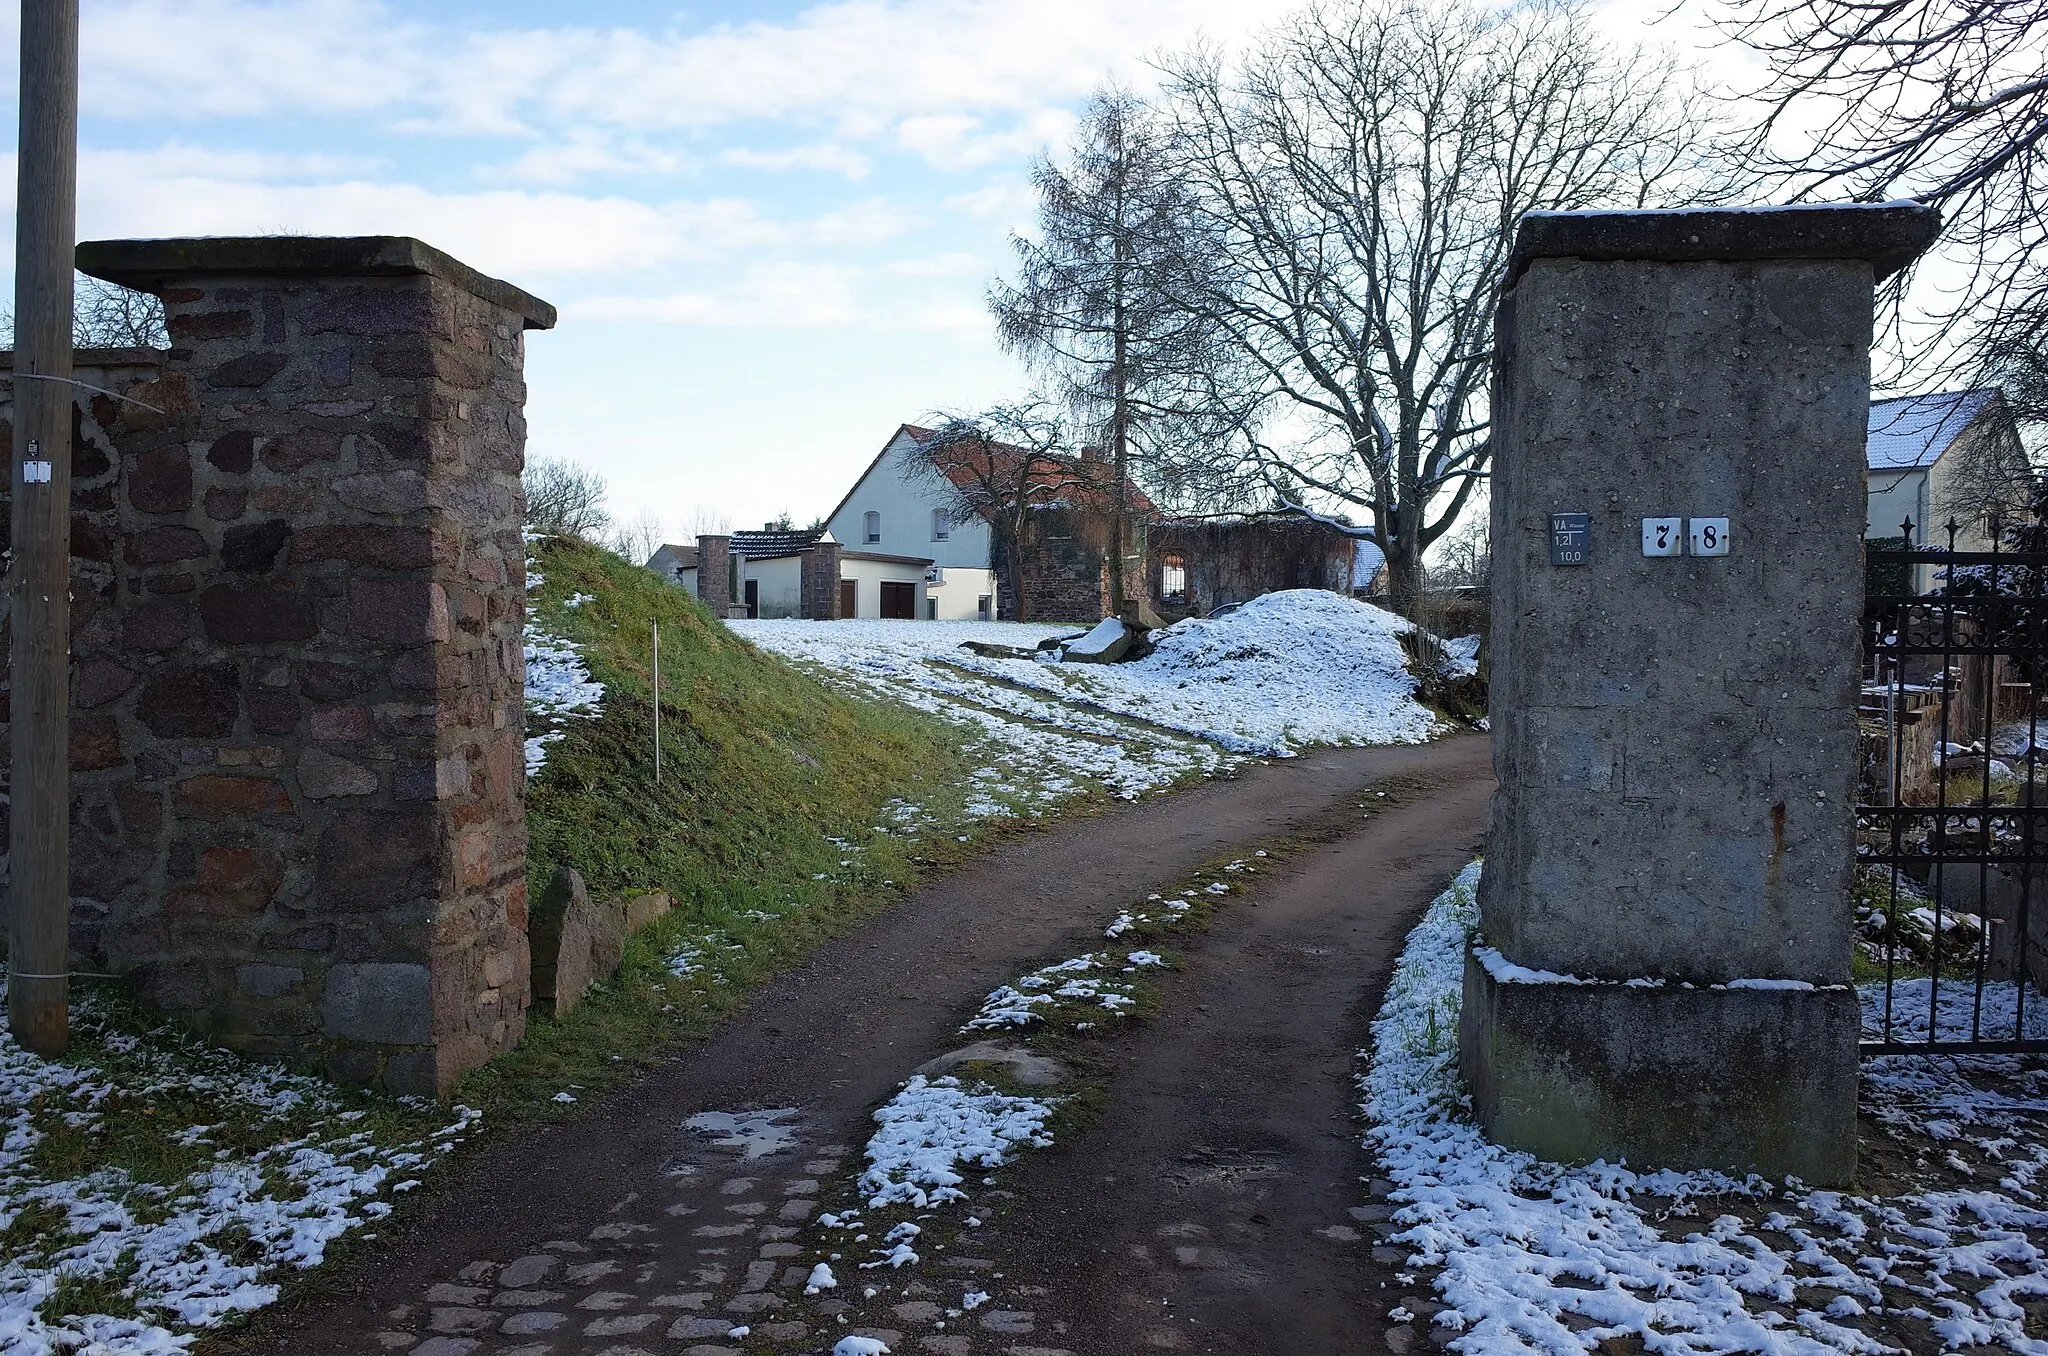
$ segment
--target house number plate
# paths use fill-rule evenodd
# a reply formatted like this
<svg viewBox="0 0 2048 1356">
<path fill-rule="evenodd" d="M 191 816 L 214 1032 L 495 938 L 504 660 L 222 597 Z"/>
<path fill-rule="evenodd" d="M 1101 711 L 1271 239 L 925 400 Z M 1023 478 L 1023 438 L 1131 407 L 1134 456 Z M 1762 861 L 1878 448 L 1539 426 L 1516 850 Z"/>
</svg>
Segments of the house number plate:
<svg viewBox="0 0 2048 1356">
<path fill-rule="evenodd" d="M 1551 514 L 1550 549 L 1550 563 L 1555 566 L 1583 566 L 1589 562 L 1590 515 L 1581 511 Z"/>
</svg>

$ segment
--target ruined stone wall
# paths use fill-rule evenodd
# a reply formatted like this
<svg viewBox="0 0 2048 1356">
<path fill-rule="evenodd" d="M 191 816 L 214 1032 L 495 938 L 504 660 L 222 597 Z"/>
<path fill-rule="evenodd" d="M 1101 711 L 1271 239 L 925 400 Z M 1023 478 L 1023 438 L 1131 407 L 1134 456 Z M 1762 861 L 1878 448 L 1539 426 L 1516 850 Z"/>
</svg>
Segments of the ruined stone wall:
<svg viewBox="0 0 2048 1356">
<path fill-rule="evenodd" d="M 145 1001 L 184 1017 L 210 1038 L 252 1053 L 319 1057 L 336 1077 L 433 1094 L 522 1035 L 528 996 L 522 734 L 524 566 L 518 479 L 524 457 L 523 329 L 552 323 L 552 308 L 411 240 L 120 241 L 80 247 L 81 268 L 164 297 L 173 347 L 157 361 L 97 367 L 133 404 L 82 392 L 74 458 L 73 909 L 77 965 L 131 976 Z"/>
<path fill-rule="evenodd" d="M 1152 528 L 1145 566 L 1145 594 L 1159 606 L 1198 615 L 1228 603 L 1240 603 L 1273 591 L 1307 588 L 1349 593 L 1353 550 L 1352 540 L 1335 527 L 1309 520 L 1261 519 L 1167 522 Z M 1184 599 L 1169 604 L 1160 591 L 1164 559 L 1170 555 L 1181 557 L 1188 587 Z"/>
</svg>

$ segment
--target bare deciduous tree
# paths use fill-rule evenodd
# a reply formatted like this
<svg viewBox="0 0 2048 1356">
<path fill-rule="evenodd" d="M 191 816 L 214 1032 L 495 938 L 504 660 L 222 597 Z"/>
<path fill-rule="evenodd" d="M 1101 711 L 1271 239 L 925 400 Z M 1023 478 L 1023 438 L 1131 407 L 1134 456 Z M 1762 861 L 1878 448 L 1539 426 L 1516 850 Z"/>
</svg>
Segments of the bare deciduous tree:
<svg viewBox="0 0 2048 1356">
<path fill-rule="evenodd" d="M 605 506 L 607 486 L 601 474 L 565 459 L 536 458 L 529 460 L 521 477 L 526 503 L 524 522 L 531 531 L 574 536 L 598 543 L 613 520 Z"/>
<path fill-rule="evenodd" d="M 2048 330 L 2048 0 L 1729 0 L 1721 14 L 1727 31 L 1768 59 L 1773 76 L 1764 91 L 1759 145 L 1777 151 L 1768 163 L 1804 197 L 1846 194 L 1865 201 L 1910 196 L 1943 208 L 1945 241 L 1972 264 L 1967 283 L 1920 299 L 1991 376 L 2030 349 L 2038 356 Z M 1937 362 L 1957 356 L 1955 345 L 1927 346 Z"/>
<path fill-rule="evenodd" d="M 1035 398 L 973 414 L 942 414 L 934 418 L 935 434 L 918 446 L 913 471 L 939 491 L 959 521 L 975 515 L 991 523 L 997 567 L 1007 559 L 1010 596 L 1007 614 L 1010 620 L 1028 621 L 1026 575 L 1035 509 L 1072 498 L 1071 473 L 1078 463 L 1070 451 L 1069 424 L 1057 401 Z"/>
<path fill-rule="evenodd" d="M 73 344 L 79 348 L 169 348 L 169 341 L 162 298 L 80 273 L 74 276 Z M 0 331 L 12 342 L 14 318 L 11 306 L 0 307 Z"/>
<path fill-rule="evenodd" d="M 630 522 L 616 524 L 606 544 L 614 553 L 635 564 L 645 565 L 666 541 L 664 522 L 660 514 L 651 509 L 642 509 Z"/>
<path fill-rule="evenodd" d="M 1385 551 L 1394 606 L 1408 610 L 1420 585 L 1424 550 L 1453 523 L 1489 467 L 1486 403 L 1496 289 L 1517 220 L 1529 210 L 1681 205 L 1706 199 L 1714 180 L 1700 151 L 1705 120 L 1668 61 L 1600 46 L 1585 8 L 1571 0 L 1542 0 L 1502 10 L 1460 2 L 1419 7 L 1388 0 L 1316 4 L 1267 34 L 1235 65 L 1202 48 L 1168 62 L 1170 106 L 1194 213 L 1189 229 L 1203 255 L 1230 268 L 1188 301 L 1224 334 L 1242 363 L 1243 386 L 1212 393 L 1237 426 L 1232 463 L 1244 502 L 1273 502 L 1324 518 L 1348 504 L 1367 520 L 1354 531 Z"/>
</svg>

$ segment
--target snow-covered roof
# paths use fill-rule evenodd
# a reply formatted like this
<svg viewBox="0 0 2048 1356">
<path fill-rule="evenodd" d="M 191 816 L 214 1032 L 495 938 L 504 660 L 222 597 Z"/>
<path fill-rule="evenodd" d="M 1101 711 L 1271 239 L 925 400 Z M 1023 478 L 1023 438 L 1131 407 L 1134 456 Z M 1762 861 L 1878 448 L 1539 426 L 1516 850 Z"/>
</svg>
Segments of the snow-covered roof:
<svg viewBox="0 0 2048 1356">
<path fill-rule="evenodd" d="M 1999 395 L 1995 389 L 1976 389 L 1873 401 L 1869 409 L 1867 440 L 1867 465 L 1873 472 L 1929 468 Z"/>
<path fill-rule="evenodd" d="M 1355 538 L 1354 544 L 1351 579 L 1351 587 L 1355 590 L 1370 588 L 1374 577 L 1385 563 L 1384 553 L 1378 545 L 1362 538 Z"/>
</svg>

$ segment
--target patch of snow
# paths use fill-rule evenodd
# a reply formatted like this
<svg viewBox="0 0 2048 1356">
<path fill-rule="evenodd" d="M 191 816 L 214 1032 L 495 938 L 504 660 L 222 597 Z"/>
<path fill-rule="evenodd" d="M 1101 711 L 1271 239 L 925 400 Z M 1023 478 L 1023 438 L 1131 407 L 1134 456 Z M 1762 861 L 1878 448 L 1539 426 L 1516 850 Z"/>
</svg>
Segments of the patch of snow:
<svg viewBox="0 0 2048 1356">
<path fill-rule="evenodd" d="M 605 694 L 604 686 L 591 678 L 580 652 L 569 642 L 547 631 L 531 612 L 524 628 L 524 690 L 529 731 L 525 744 L 526 775 L 530 778 L 538 774 L 545 762 L 547 746 L 561 738 L 567 720 L 592 714 Z M 529 571 L 526 585 L 530 591 L 544 582 L 542 575 Z M 588 595 L 577 594 L 567 603 L 572 607 L 590 599 Z"/>
<path fill-rule="evenodd" d="M 29 1211 L 62 1219 L 59 1233 L 26 1230 L 0 1262 L 0 1351 L 28 1353 L 83 1351 L 165 1356 L 186 1350 L 191 1333 L 271 1303 L 278 1296 L 277 1272 L 318 1267 L 331 1241 L 391 1212 L 387 1196 L 418 1184 L 416 1174 L 472 1134 L 481 1114 L 459 1105 L 443 1113 L 405 1103 L 428 1118 L 414 1137 L 381 1143 L 362 1124 L 365 1114 L 355 1100 L 324 1081 L 244 1059 L 164 1030 L 135 1036 L 104 1025 L 91 998 L 80 997 L 72 1010 L 75 1051 L 63 1062 L 45 1061 L 0 1032 L 0 1223 L 15 1225 Z M 215 1131 L 231 1126 L 244 1147 L 209 1152 L 205 1166 L 168 1182 L 143 1181 L 122 1167 L 105 1167 L 79 1178 L 52 1177 L 38 1164 L 36 1151 L 59 1121 L 70 1132 L 99 1133 L 114 1108 L 160 1100 L 220 1118 L 217 1125 L 194 1123 L 165 1137 L 188 1148 L 211 1148 Z M 48 1321 L 37 1311 L 61 1280 L 110 1283 L 137 1312 L 137 1317 L 71 1313 Z"/>
<path fill-rule="evenodd" d="M 1001 1164 L 1021 1147 L 1049 1147 L 1053 1141 L 1044 1127 L 1054 1105 L 1051 1100 L 1002 1094 L 981 1083 L 966 1085 L 951 1075 L 933 1079 L 914 1074 L 891 1101 L 873 1113 L 879 1127 L 864 1149 L 868 1166 L 859 1179 L 859 1188 L 871 1209 L 899 1203 L 922 1209 L 965 1196 L 958 1188 L 965 1179 L 957 1169 L 964 1165 L 992 1168 Z"/>
<path fill-rule="evenodd" d="M 1410 1249 L 1410 1265 L 1436 1268 L 1434 1288 L 1449 1307 L 1434 1322 L 1458 1335 L 1449 1346 L 1470 1356 L 1533 1352 L 1571 1356 L 1623 1337 L 1675 1355 L 1745 1352 L 1797 1356 L 1890 1350 L 1852 1323 L 1865 1312 L 1911 1314 L 1949 1347 L 1998 1344 L 2025 1356 L 2048 1355 L 2048 1344 L 2027 1334 L 2023 1303 L 2048 1293 L 2048 1215 L 2039 1202 L 2048 1149 L 2039 1128 L 2048 1109 L 2048 1073 L 2025 1072 L 2017 1059 L 1877 1059 L 1863 1066 L 1863 1104 L 1884 1123 L 1970 1140 L 2001 1175 L 1996 1189 L 1939 1190 L 1875 1199 L 1708 1172 L 1640 1172 L 1606 1162 L 1568 1168 L 1494 1145 L 1474 1125 L 1456 1062 L 1463 959 L 1477 923 L 1476 863 L 1433 903 L 1408 939 L 1376 1022 L 1364 1090 L 1371 1146 L 1393 1184 L 1395 1244 Z M 1717 1198 L 1774 1208 L 1757 1224 L 1699 1207 Z M 2012 1079 L 2025 1095 L 1993 1094 L 1975 1078 Z M 1637 1197 L 1659 1198 L 1680 1222 L 1669 1222 Z"/>
<path fill-rule="evenodd" d="M 1444 667 L 1447 676 L 1453 678 L 1474 677 L 1478 672 L 1477 660 L 1483 637 L 1478 635 L 1444 639 L 1440 643 L 1445 662 Z"/>
<path fill-rule="evenodd" d="M 823 679 L 866 699 L 892 701 L 932 714 L 973 732 L 978 767 L 971 775 L 970 813 L 978 817 L 1039 813 L 1082 793 L 1092 781 L 1122 799 L 1134 799 L 1190 776 L 1210 775 L 1231 766 L 1234 760 L 1209 742 L 1137 725 L 1041 693 L 1021 691 L 1008 674 L 983 674 L 961 643 L 973 640 L 1028 650 L 1057 627 L 1004 623 L 858 620 L 833 622 L 782 620 L 728 622 L 731 629 L 764 649 L 815 667 Z"/>
<path fill-rule="evenodd" d="M 1063 654 L 1075 654 L 1092 657 L 1101 655 L 1127 635 L 1127 629 L 1121 621 L 1115 618 L 1104 618 L 1083 636 L 1062 646 Z"/>
<path fill-rule="evenodd" d="M 1307 746 L 1413 743 L 1426 740 L 1441 727 L 1439 720 L 1415 699 L 1416 686 L 1399 639 L 1412 624 L 1385 610 L 1328 591 L 1303 589 L 1267 594 L 1220 618 L 1189 618 L 1157 633 L 1153 652 L 1141 660 L 1110 665 L 1044 666 L 1025 660 L 965 657 L 959 667 L 1042 690 L 1107 711 L 1200 736 L 1233 752 L 1286 757 Z"/>
<path fill-rule="evenodd" d="M 805 1294 L 816 1294 L 828 1289 L 836 1288 L 838 1282 L 830 1266 L 825 1262 L 820 1262 L 815 1265 L 806 1281 Z"/>
<path fill-rule="evenodd" d="M 795 1143 L 795 1125 L 782 1123 L 798 1115 L 796 1107 L 743 1112 L 704 1111 L 693 1115 L 684 1121 L 684 1128 L 709 1138 L 715 1146 L 741 1149 L 742 1161 L 752 1161 L 787 1149 Z"/>
<path fill-rule="evenodd" d="M 880 1340 L 868 1337 L 849 1335 L 839 1339 L 832 1351 L 832 1356 L 888 1356 L 890 1348 Z"/>
</svg>

